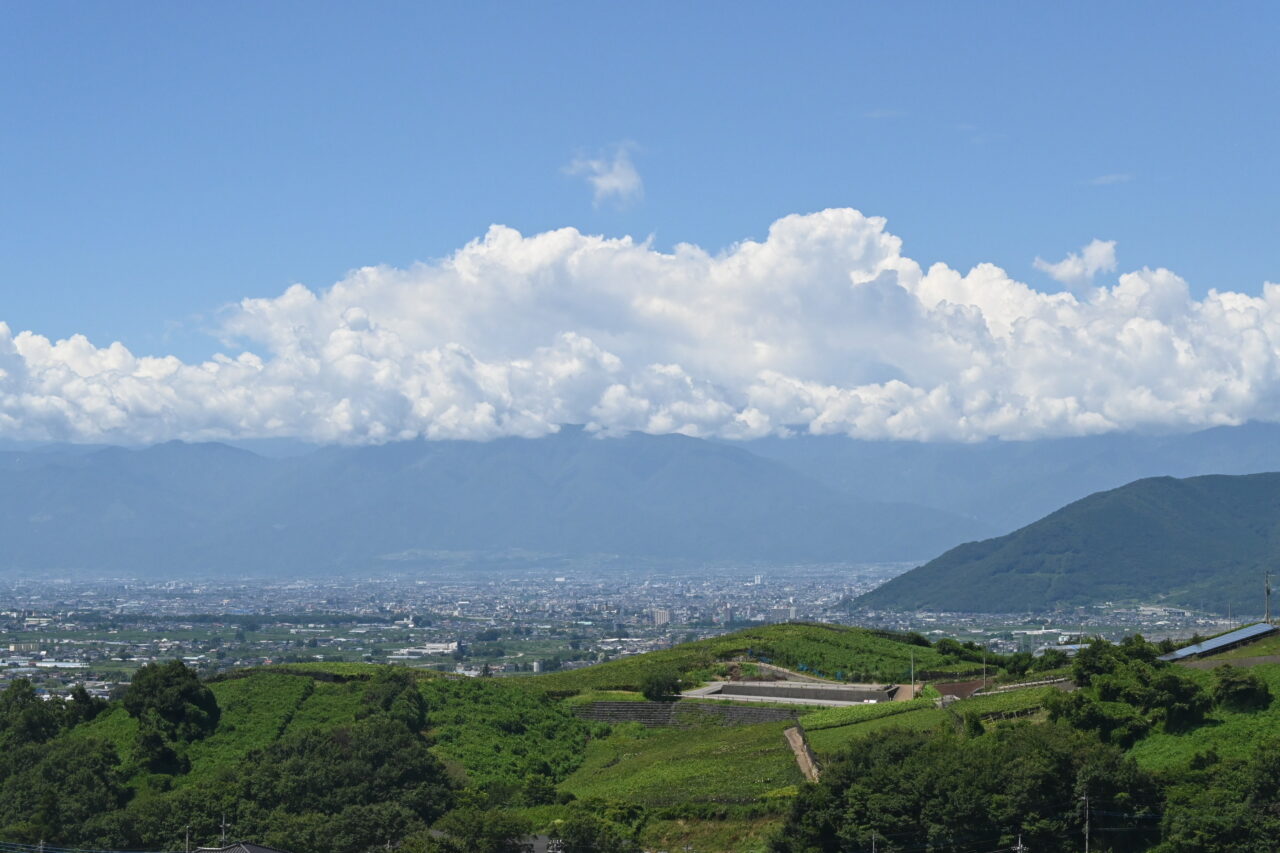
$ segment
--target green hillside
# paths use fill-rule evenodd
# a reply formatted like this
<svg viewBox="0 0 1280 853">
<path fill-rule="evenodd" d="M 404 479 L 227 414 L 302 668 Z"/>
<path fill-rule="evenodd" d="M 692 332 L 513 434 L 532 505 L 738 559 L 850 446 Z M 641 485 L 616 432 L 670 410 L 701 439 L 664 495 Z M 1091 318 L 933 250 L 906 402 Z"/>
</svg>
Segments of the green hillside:
<svg viewBox="0 0 1280 853">
<path fill-rule="evenodd" d="M 1158 601 L 1199 608 L 1240 612 L 1260 611 L 1261 571 L 1275 567 L 1280 535 L 1280 473 L 1242 476 L 1207 476 L 1185 479 L 1153 478 L 1089 496 L 1007 536 L 961 545 L 857 599 L 857 606 L 878 609 L 919 609 L 982 612 L 1026 611 L 1109 601 Z"/>
<path fill-rule="evenodd" d="M 909 678 L 913 657 L 917 671 L 955 672 L 972 670 L 982 656 L 973 649 L 959 649 L 960 654 L 950 654 L 935 648 L 920 636 L 868 630 L 863 628 L 817 623 L 787 623 L 739 631 L 659 651 L 595 665 L 585 669 L 542 675 L 532 681 L 547 690 L 638 690 L 647 674 L 667 670 L 695 681 L 712 680 L 724 671 L 726 662 L 738 659 L 761 661 L 820 677 L 851 682 L 901 683 Z"/>
<path fill-rule="evenodd" d="M 400 667 L 354 664 L 287 665 L 244 670 L 204 683 L 177 661 L 142 668 L 120 702 L 43 700 L 21 679 L 0 694 L 0 842 L 107 850 L 179 850 L 189 826 L 196 845 L 216 841 L 224 815 L 233 834 L 297 853 L 455 853 L 515 851 L 512 840 L 540 831 L 574 840 L 567 849 L 611 853 L 678 848 L 707 853 L 868 849 L 873 838 L 885 850 L 1007 849 L 1020 834 L 1038 850 L 1071 853 L 1082 829 L 1081 791 L 1118 834 L 1094 839 L 1098 850 L 1215 851 L 1264 850 L 1280 824 L 1267 804 L 1280 799 L 1280 715 L 1273 697 L 1280 688 L 1280 664 L 1202 671 L 1158 661 L 1158 648 L 1136 637 L 1117 645 L 1096 642 L 1073 659 L 1068 681 L 981 694 L 942 707 L 936 690 L 907 702 L 803 710 L 797 721 L 729 723 L 721 714 L 684 714 L 681 728 L 643 728 L 638 722 L 589 723 L 574 712 L 592 699 L 643 701 L 627 681 L 674 669 L 689 678 L 732 657 L 767 656 L 816 669 L 819 661 L 844 660 L 848 666 L 896 666 L 902 652 L 937 667 L 962 666 L 971 650 L 947 639 L 930 646 L 861 629 L 795 624 L 759 628 L 574 672 L 515 678 L 460 678 Z M 823 775 L 817 785 L 805 782 L 782 732 L 797 723 L 805 732 Z"/>
<path fill-rule="evenodd" d="M 582 849 L 627 850 L 632 841 L 713 850 L 758 850 L 781 821 L 803 781 L 779 721 L 728 726 L 715 714 L 681 718 L 689 728 L 645 729 L 634 723 L 590 724 L 574 710 L 595 699 L 644 701 L 637 691 L 651 674 L 673 674 L 692 684 L 736 669 L 749 675 L 762 662 L 843 680 L 899 681 L 907 677 L 913 656 L 918 670 L 942 673 L 971 669 L 981 650 L 947 640 L 931 645 L 921 637 L 822 624 L 784 624 L 755 628 L 570 672 L 511 678 L 459 678 L 415 669 L 349 663 L 284 665 L 237 671 L 204 683 L 177 661 L 142 668 L 121 702 L 40 700 L 24 681 L 0 694 L 0 841 L 102 849 L 181 850 L 188 826 L 197 844 L 215 841 L 224 814 L 235 834 L 298 853 L 366 853 L 392 843 L 411 853 L 453 850 L 427 831 L 432 827 L 458 837 L 457 851 L 490 849 L 474 827 L 583 832 L 595 840 Z M 826 726 L 839 729 L 852 719 L 828 713 Z M 928 699 L 901 704 L 902 711 L 933 708 Z"/>
</svg>

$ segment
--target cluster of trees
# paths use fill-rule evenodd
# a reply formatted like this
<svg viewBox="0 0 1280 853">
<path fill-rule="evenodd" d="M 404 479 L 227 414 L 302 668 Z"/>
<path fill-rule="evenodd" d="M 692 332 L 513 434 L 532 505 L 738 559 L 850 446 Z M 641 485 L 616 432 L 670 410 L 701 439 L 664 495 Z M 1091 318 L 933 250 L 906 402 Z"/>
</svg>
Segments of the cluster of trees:
<svg viewBox="0 0 1280 853">
<path fill-rule="evenodd" d="M 155 663 L 144 666 L 136 672 L 123 698 L 123 706 L 138 722 L 137 752 L 149 769 L 159 772 L 184 772 L 190 769 L 190 763 L 185 754 L 187 745 L 208 736 L 217 728 L 220 710 L 212 691 L 200 681 L 199 676 L 178 659 L 164 663 Z"/>
<path fill-rule="evenodd" d="M 224 817 L 241 834 L 274 846 L 317 853 L 363 853 L 422 834 L 455 805 L 459 785 L 432 751 L 426 735 L 427 703 L 412 676 L 403 670 L 385 670 L 368 684 L 355 722 L 290 731 L 271 744 L 218 767 L 202 784 L 176 785 L 190 769 L 187 747 L 217 730 L 221 714 L 212 691 L 179 661 L 140 668 L 121 704 L 137 722 L 138 738 L 122 756 L 111 742 L 83 734 L 80 726 L 102 712 L 107 704 L 79 694 L 67 701 L 40 699 L 26 682 L 18 681 L 0 696 L 0 840 L 120 849 L 182 849 L 188 825 L 193 838 L 215 838 Z"/>
<path fill-rule="evenodd" d="M 108 705 L 104 700 L 92 698 L 81 686 L 74 689 L 69 699 L 42 698 L 27 679 L 15 679 L 0 696 L 0 839 L 23 842 L 64 836 L 91 822 L 97 816 L 120 808 L 128 798 L 115 747 L 105 741 L 87 739 L 76 741 L 65 736 L 78 725 L 96 718 Z"/>
<path fill-rule="evenodd" d="M 1137 741 L 1155 732 L 1177 734 L 1204 724 L 1214 709 L 1247 714 L 1269 708 L 1273 698 L 1267 683 L 1247 670 L 1222 665 L 1206 680 L 1157 659 L 1163 649 L 1136 636 L 1114 645 L 1099 641 L 1089 645 L 1073 660 L 1072 675 L 1078 689 L 1053 696 L 1048 703 L 1050 723 L 1008 723 L 987 730 L 975 716 L 936 733 L 891 729 L 852 745 L 845 755 L 825 770 L 821 784 L 803 789 L 773 847 L 776 853 L 878 849 L 884 851 L 969 849 L 968 845 L 1011 846 L 1020 838 L 1031 850 L 1064 852 L 1081 849 L 1086 796 L 1094 817 L 1094 849 L 1113 851 L 1144 850 L 1175 853 L 1273 850 L 1280 827 L 1280 743 L 1262 743 L 1249 758 L 1226 760 L 1211 752 L 1197 755 L 1190 766 L 1155 774 L 1142 771 L 1125 753 Z"/>
<path fill-rule="evenodd" d="M 90 696 L 82 685 L 76 685 L 67 699 L 41 697 L 27 678 L 13 679 L 8 689 L 0 693 L 0 751 L 32 744 L 41 744 L 82 722 L 92 720 L 108 706 L 107 701 Z"/>
<path fill-rule="evenodd" d="M 1227 665 L 1214 671 L 1212 688 L 1208 690 L 1181 668 L 1157 660 L 1162 649 L 1135 635 L 1116 645 L 1094 641 L 1079 652 L 1071 668 L 1077 691 L 1053 696 L 1047 707 L 1052 719 L 1062 719 L 1079 729 L 1096 732 L 1102 740 L 1127 748 L 1152 731 L 1183 732 L 1200 725 L 1215 706 L 1237 711 L 1259 710 L 1270 705 L 1272 698 L 1268 686 L 1254 674 Z"/>
<path fill-rule="evenodd" d="M 1000 726 L 985 734 L 892 730 L 857 744 L 844 758 L 825 769 L 821 784 L 802 789 L 785 827 L 772 846 L 775 853 L 879 849 L 883 851 L 983 849 L 1012 846 L 1020 835 L 1029 848 L 1046 853 L 1066 853 L 1082 848 L 1083 796 L 1112 813 L 1112 820 L 1126 829 L 1112 850 L 1146 850 L 1158 830 L 1151 818 L 1158 798 L 1155 784 L 1116 748 L 1063 724 Z"/>
</svg>

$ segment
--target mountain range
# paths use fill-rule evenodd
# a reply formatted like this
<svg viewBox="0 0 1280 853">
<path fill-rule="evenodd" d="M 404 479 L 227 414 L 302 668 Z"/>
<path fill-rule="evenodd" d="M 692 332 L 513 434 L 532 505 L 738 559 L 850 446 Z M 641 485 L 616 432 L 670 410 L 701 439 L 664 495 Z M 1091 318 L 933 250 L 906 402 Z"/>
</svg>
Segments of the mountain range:
<svg viewBox="0 0 1280 853">
<path fill-rule="evenodd" d="M 1248 424 L 1177 435 L 1112 434 L 1082 438 L 970 444 L 860 441 L 841 437 L 800 436 L 735 443 L 671 435 L 600 438 L 573 426 L 543 439 L 506 438 L 489 442 L 411 441 L 361 447 L 312 447 L 282 440 L 228 444 L 174 442 L 142 448 L 10 444 L 0 451 L 0 572 L 14 574 L 57 571 L 162 576 L 223 572 L 268 576 L 446 566 L 587 565 L 603 567 L 647 561 L 688 565 L 707 563 L 908 562 L 927 560 L 959 545 L 1009 533 L 1086 496 L 1147 477 L 1280 471 L 1280 425 Z M 1042 591 L 1048 602 L 1079 600 L 1060 578 Z M 1036 598 L 1030 591 L 1010 599 L 1010 610 Z M 889 585 L 877 601 L 908 587 Z M 940 565 L 962 565 L 949 553 Z"/>
<path fill-rule="evenodd" d="M 451 564 L 487 565 L 589 558 L 598 564 L 621 558 L 769 563 L 921 559 L 960 541 L 996 532 L 980 522 L 928 507 L 862 500 L 741 448 L 674 435 L 599 439 L 577 428 L 537 440 L 510 438 L 488 442 L 416 441 L 364 447 L 328 447 L 288 458 L 272 458 L 220 444 L 169 443 L 147 448 L 42 448 L 0 453 L 0 569 L 14 574 L 59 570 L 178 576 L 203 572 L 298 574 Z"/>
</svg>

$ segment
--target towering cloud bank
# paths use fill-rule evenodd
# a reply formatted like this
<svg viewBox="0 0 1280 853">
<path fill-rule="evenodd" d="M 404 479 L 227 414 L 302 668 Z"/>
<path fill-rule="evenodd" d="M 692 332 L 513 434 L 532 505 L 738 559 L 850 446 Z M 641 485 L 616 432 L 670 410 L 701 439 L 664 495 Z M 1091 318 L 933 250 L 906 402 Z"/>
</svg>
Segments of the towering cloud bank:
<svg viewBox="0 0 1280 853">
<path fill-rule="evenodd" d="M 878 218 L 838 209 L 780 219 L 763 242 L 743 242 L 716 256 L 689 244 L 666 254 L 630 239 L 607 239 L 566 229 L 530 236 L 497 225 L 444 261 L 407 268 L 365 267 L 320 293 L 297 284 L 275 299 L 246 299 L 229 313 L 223 334 L 242 352 L 191 365 L 172 358 L 136 357 L 118 343 L 99 349 L 80 336 L 57 342 L 0 324 L 0 437 L 124 441 L 293 435 L 319 441 L 375 442 L 412 437 L 485 439 L 505 435 L 537 436 L 574 422 L 608 433 L 635 430 L 746 438 L 791 430 L 919 440 L 1070 435 L 1139 427 L 1194 427 L 1280 417 L 1280 285 L 1266 284 L 1260 297 L 1221 291 L 1195 301 L 1183 280 L 1166 269 L 1143 269 L 1088 288 L 1079 285 L 1113 266 L 1112 244 L 1096 243 L 1052 268 L 1075 292 L 1040 293 L 987 263 L 962 274 L 939 263 L 924 272 Z"/>
</svg>

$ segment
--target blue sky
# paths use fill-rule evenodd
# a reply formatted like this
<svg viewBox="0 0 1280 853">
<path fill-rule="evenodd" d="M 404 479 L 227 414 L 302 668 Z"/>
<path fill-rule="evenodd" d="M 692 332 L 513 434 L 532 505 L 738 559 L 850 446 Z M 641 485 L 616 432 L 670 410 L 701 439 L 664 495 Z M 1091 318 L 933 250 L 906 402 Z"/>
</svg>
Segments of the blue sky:
<svg viewBox="0 0 1280 853">
<path fill-rule="evenodd" d="M 687 241 L 714 253 L 742 239 L 764 239 L 777 218 L 838 206 L 885 218 L 907 255 L 926 267 L 938 260 L 961 272 L 986 260 L 1040 289 L 1060 289 L 1032 260 L 1057 260 L 1097 238 L 1116 241 L 1119 271 L 1165 266 L 1185 278 L 1194 298 L 1213 288 L 1257 294 L 1265 280 L 1280 281 L 1280 170 L 1275 167 L 1278 82 L 1273 42 L 1280 16 L 1274 4 L 1071 3 L 329 4 L 325 3 L 109 4 L 43 2 L 0 5 L 0 116 L 0 321 L 56 339 L 82 332 L 98 347 L 119 339 L 136 355 L 175 354 L 189 363 L 228 349 L 213 336 L 226 307 L 245 297 L 275 297 L 297 281 L 318 293 L 355 267 L 445 258 L 498 222 L 530 235 L 569 225 L 593 235 L 649 237 L 661 252 Z M 644 192 L 596 199 L 574 160 L 613 159 L 621 149 L 631 159 Z"/>
<path fill-rule="evenodd" d="M 1062 255 L 1094 237 L 1117 240 L 1124 267 L 1167 265 L 1199 288 L 1251 290 L 1280 277 L 1280 172 L 1274 165 L 1277 132 L 1276 7 L 1269 4 L 742 4 L 333 4 L 313 3 L 143 4 L 29 3 L 0 9 L 5 86 L 0 92 L 0 160 L 6 188 L 0 220 L 4 320 L 54 337 L 84 331 L 98 344 L 119 338 L 139 352 L 206 355 L 217 343 L 198 336 L 199 317 L 244 296 L 274 295 L 295 281 L 324 287 L 355 266 L 431 259 L 451 252 L 496 221 L 529 232 L 567 225 L 611 235 L 653 235 L 661 248 L 686 240 L 713 249 L 763 232 L 780 215 L 845 205 L 886 217 L 913 257 L 963 268 L 988 259 L 1032 280 L 1031 258 Z M 624 208 L 601 204 L 562 168 L 578 154 L 595 155 L 621 142 L 632 143 L 645 198 Z"/>
</svg>

